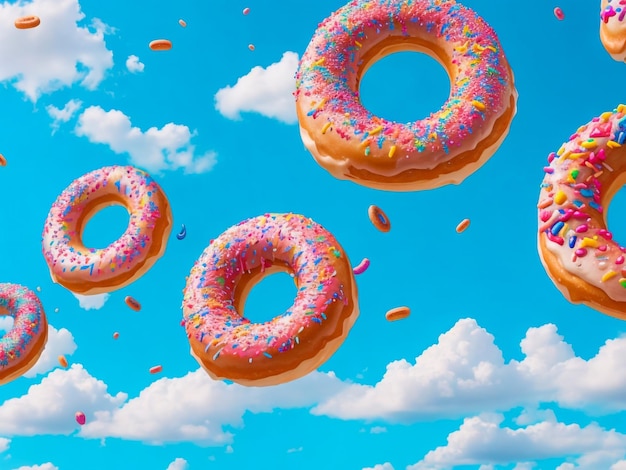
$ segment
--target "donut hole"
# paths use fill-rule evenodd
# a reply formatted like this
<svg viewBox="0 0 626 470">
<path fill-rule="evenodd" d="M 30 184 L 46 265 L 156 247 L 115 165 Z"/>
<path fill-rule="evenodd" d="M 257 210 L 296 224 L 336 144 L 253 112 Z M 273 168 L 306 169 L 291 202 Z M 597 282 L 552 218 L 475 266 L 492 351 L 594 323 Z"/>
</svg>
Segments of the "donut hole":
<svg viewBox="0 0 626 470">
<path fill-rule="evenodd" d="M 438 61 L 425 53 L 409 51 L 407 52 L 396 52 L 386 56 L 371 64 L 362 77 L 359 89 L 361 104 L 371 113 L 381 118 L 401 123 L 407 123 L 421 120 L 440 109 L 447 100 L 450 93 L 450 79 L 446 70 Z"/>
<path fill-rule="evenodd" d="M 127 229 L 129 222 L 129 215 L 127 209 L 120 204 L 115 204 L 99 209 L 92 213 L 83 228 L 82 238 L 83 246 L 91 248 L 103 248 L 108 246 L 122 236 Z"/>
<path fill-rule="evenodd" d="M 14 322 L 14 321 L 13 317 L 7 314 L 0 313 L 0 337 L 1 337 L 13 328 Z"/>
<path fill-rule="evenodd" d="M 254 323 L 262 323 L 270 321 L 274 318 L 284 313 L 293 305 L 297 292 L 293 277 L 289 274 L 285 272 L 277 272 L 264 277 L 256 284 L 251 289 L 239 312 L 243 316 Z"/>
<path fill-rule="evenodd" d="M 624 215 L 626 212 L 626 188 L 620 187 L 610 200 L 603 201 L 606 214 L 606 222 L 608 231 L 613 234 L 613 239 L 623 246 L 626 242 L 626 224 L 624 221 Z"/>
</svg>

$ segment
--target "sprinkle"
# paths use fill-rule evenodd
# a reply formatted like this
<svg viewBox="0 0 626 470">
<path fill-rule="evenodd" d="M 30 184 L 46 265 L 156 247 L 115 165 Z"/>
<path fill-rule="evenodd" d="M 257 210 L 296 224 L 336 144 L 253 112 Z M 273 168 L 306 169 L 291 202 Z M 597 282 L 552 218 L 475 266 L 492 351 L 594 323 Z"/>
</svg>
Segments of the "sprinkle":
<svg viewBox="0 0 626 470">
<path fill-rule="evenodd" d="M 602 277 L 600 282 L 604 282 L 608 280 L 617 275 L 617 273 L 616 272 L 611 270 L 611 271 L 606 272 Z"/>
<path fill-rule="evenodd" d="M 331 124 L 331 122 L 327 122 L 322 129 L 322 134 L 325 134 L 328 129 L 330 128 Z"/>
<path fill-rule="evenodd" d="M 485 109 L 485 105 L 481 102 L 476 100 L 473 100 L 471 103 L 478 109 L 483 110 Z"/>
<path fill-rule="evenodd" d="M 567 201 L 567 197 L 564 192 L 559 190 L 554 197 L 554 201 L 556 204 L 561 205 Z"/>
<path fill-rule="evenodd" d="M 393 157 L 396 151 L 396 145 L 392 145 L 388 153 L 388 157 L 391 158 Z"/>
</svg>

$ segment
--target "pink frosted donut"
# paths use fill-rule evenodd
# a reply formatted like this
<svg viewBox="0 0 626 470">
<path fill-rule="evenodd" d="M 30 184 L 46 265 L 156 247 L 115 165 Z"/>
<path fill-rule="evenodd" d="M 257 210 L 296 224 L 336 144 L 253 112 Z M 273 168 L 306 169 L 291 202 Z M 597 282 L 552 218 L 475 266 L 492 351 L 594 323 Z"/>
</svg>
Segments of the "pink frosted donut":
<svg viewBox="0 0 626 470">
<path fill-rule="evenodd" d="M 453 183 L 458 184 L 481 166 L 495 153 L 507 134 L 516 110 L 517 93 L 513 81 L 513 75 L 495 32 L 483 19 L 470 9 L 450 0 L 356 0 L 341 8 L 320 24 L 302 58 L 296 77 L 296 106 L 303 141 L 318 163 L 338 179 L 346 179 L 371 188 L 395 191 L 409 191 L 434 188 Z M 372 64 L 389 54 L 403 51 L 423 52 L 438 60 L 447 71 L 451 81 L 450 96 L 441 109 L 424 119 L 406 124 L 390 121 L 376 116 L 364 108 L 359 99 L 359 86 L 363 75 Z M 394 70 L 391 75 L 403 72 Z"/>
<path fill-rule="evenodd" d="M 131 283 L 143 275 L 163 255 L 172 226 L 172 217 L 168 199 L 157 183 L 145 172 L 131 166 L 110 166 L 91 172 L 77 179 L 57 198 L 50 211 L 44 226 L 42 245 L 43 254 L 49 267 L 53 281 L 76 293 L 90 295 L 114 291 Z M 104 249 L 86 248 L 82 241 L 83 230 L 88 221 L 96 212 L 109 205 L 122 205 L 129 211 L 129 226 L 120 238 Z"/>
<path fill-rule="evenodd" d="M 0 384 L 5 384 L 21 376 L 31 368 L 38 360 L 46 344 L 48 336 L 48 327 L 45 313 L 42 305 L 36 294 L 25 287 L 20 285 L 7 283 L 0 283 L 0 315 L 10 315 L 14 319 L 13 326 L 5 335 L 0 338 Z"/>
<path fill-rule="evenodd" d="M 330 358 L 343 342 L 359 314 L 356 283 L 348 257 L 332 234 L 310 219 L 294 214 L 266 214 L 242 222 L 223 233 L 207 247 L 191 271 L 184 290 L 183 321 L 191 347 L 191 353 L 213 379 L 227 379 L 243 385 L 258 386 L 276 385 L 299 378 L 314 370 Z M 243 306 L 251 288 L 264 277 L 279 271 L 292 273 L 298 290 L 294 303 L 288 311 L 268 322 L 255 324 L 243 317 Z"/>
</svg>

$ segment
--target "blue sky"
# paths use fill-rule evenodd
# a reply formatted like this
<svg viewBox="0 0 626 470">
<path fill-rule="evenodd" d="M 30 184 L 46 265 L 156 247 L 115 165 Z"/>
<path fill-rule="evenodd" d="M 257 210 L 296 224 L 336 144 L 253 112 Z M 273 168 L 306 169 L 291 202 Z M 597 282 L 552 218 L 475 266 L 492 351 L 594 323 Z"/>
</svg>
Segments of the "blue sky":
<svg viewBox="0 0 626 470">
<path fill-rule="evenodd" d="M 0 151 L 9 163 L 0 169 L 1 214 L 0 281 L 26 285 L 38 293 L 50 322 L 49 341 L 39 362 L 25 376 L 0 387 L 0 469 L 19 470 L 270 468 L 385 470 L 504 469 L 626 469 L 625 323 L 564 300 L 543 270 L 536 249 L 537 203 L 546 157 L 582 125 L 626 99 L 620 92 L 626 65 L 612 60 L 599 42 L 599 2 L 523 2 L 465 1 L 496 30 L 514 73 L 519 96 L 518 111 L 506 141 L 487 164 L 460 185 L 412 193 L 382 192 L 335 179 L 316 164 L 301 142 L 292 98 L 294 70 L 318 23 L 344 2 L 248 2 L 36 0 L 0 3 L 0 82 Z M 342 347 L 316 373 L 277 387 L 251 388 L 211 380 L 190 356 L 180 309 L 185 278 L 210 240 L 235 223 L 268 212 L 294 212 L 309 216 L 335 234 L 354 266 L 367 256 L 372 265 L 357 277 L 361 314 Z M 150 172 L 166 192 L 173 210 L 174 228 L 164 255 L 140 280 L 108 295 L 80 297 L 53 283 L 40 249 L 43 224 L 53 201 L 76 177 L 108 165 L 134 165 Z M 450 90 L 446 73 L 433 59 L 414 53 L 402 53 L 379 60 L 362 80 L 362 103 L 378 115 L 403 122 L 423 118 L 443 104 Z M 287 309 L 296 292 L 287 274 L 277 274 L 261 282 L 250 295 L 245 311 L 253 321 L 264 321 Z M 121 207 L 98 212 L 85 229 L 84 240 L 88 246 L 105 246 L 124 232 L 128 217 Z M 626 237 L 626 199 L 620 191 L 611 205 L 607 221 L 616 238 Z M 370 204 L 381 206 L 393 224 L 390 233 L 377 232 L 366 216 Z M 12 21 L 30 13 L 42 18 L 39 28 L 18 32 Z M 411 307 L 411 317 L 394 323 L 385 320 L 386 310 L 402 305 Z M 173 42 L 171 51 L 151 52 L 149 42 L 162 37 Z M 131 311 L 123 301 L 128 294 L 141 302 L 142 311 Z M 454 229 L 463 218 L 471 219 L 471 226 L 460 235 Z M 80 410 L 88 421 L 81 428 L 73 417 Z M 68 370 L 57 365 L 61 353 L 70 361 Z M 188 228 L 185 240 L 175 238 L 183 223 Z M 554 18 L 555 6 L 563 8 L 564 21 Z M 155 364 L 164 367 L 160 374 L 148 373 Z"/>
</svg>

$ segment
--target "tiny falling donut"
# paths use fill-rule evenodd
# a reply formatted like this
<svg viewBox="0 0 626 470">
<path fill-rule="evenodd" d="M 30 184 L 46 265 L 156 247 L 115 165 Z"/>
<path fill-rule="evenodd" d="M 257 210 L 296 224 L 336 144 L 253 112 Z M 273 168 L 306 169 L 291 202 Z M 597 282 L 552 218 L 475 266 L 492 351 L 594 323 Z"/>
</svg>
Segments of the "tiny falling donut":
<svg viewBox="0 0 626 470">
<path fill-rule="evenodd" d="M 464 219 L 456 226 L 456 231 L 457 233 L 461 233 L 463 232 L 469 227 L 470 223 L 470 219 L 466 219 L 468 218 Z"/>
<path fill-rule="evenodd" d="M 414 191 L 432 189 L 451 184 L 458 184 L 482 166 L 497 150 L 505 139 L 516 111 L 517 94 L 511 69 L 495 31 L 475 12 L 455 1 L 429 0 L 402 1 L 398 0 L 353 0 L 321 22 L 301 59 L 296 76 L 296 109 L 303 142 L 318 164 L 335 177 L 375 189 L 390 191 Z M 405 51 L 425 53 L 437 60 L 446 70 L 450 78 L 451 88 L 449 97 L 442 107 L 426 118 L 405 124 L 384 119 L 365 109 L 358 98 L 361 80 L 370 66 L 389 54 Z"/>
<path fill-rule="evenodd" d="M 135 311 L 140 311 L 141 309 L 141 305 L 137 300 L 130 296 L 126 296 L 125 298 L 125 302 L 128 307 Z"/>
<path fill-rule="evenodd" d="M 149 371 L 152 374 L 156 374 L 162 372 L 163 368 L 161 365 L 157 365 L 150 368 Z"/>
<path fill-rule="evenodd" d="M 387 216 L 384 211 L 375 205 L 370 205 L 368 209 L 368 215 L 371 222 L 379 231 L 384 232 L 389 232 L 391 228 L 391 224 Z"/>
<path fill-rule="evenodd" d="M 567 142 L 563 143 L 558 151 L 550 153 L 541 186 L 538 206 L 538 251 L 545 270 L 555 285 L 570 302 L 584 304 L 600 312 L 626 320 L 626 248 L 615 239 L 607 226 L 606 215 L 611 199 L 626 181 L 626 105 L 620 105 L 612 111 L 603 113 L 577 129 Z"/>
<path fill-rule="evenodd" d="M 187 26 L 186 20 L 185 22 L 183 19 L 179 19 L 179 25 L 184 28 Z"/>
<path fill-rule="evenodd" d="M 44 309 L 37 295 L 26 287 L 17 284 L 5 283 L 0 283 L 0 315 L 10 315 L 13 319 L 13 325 L 10 330 L 0 337 L 0 385 L 13 381 L 29 370 L 39 359 L 45 347 L 48 337 L 48 325 Z"/>
<path fill-rule="evenodd" d="M 247 386 L 271 386 L 297 379 L 311 372 L 329 359 L 341 345 L 347 336 L 359 313 L 357 287 L 348 257 L 332 234 L 312 220 L 298 214 L 266 214 L 242 222 L 230 228 L 213 240 L 197 261 L 188 277 L 183 300 L 183 322 L 191 347 L 191 353 L 213 379 L 221 380 L 226 379 Z M 252 323 L 242 315 L 245 300 L 252 287 L 266 276 L 277 272 L 288 272 L 293 275 L 298 292 L 293 304 L 286 312 L 265 323 Z"/>
<path fill-rule="evenodd" d="M 17 29 L 30 29 L 39 26 L 41 22 L 39 16 L 30 15 L 32 16 L 27 16 L 21 17 L 15 20 L 14 24 Z"/>
<path fill-rule="evenodd" d="M 75 180 L 61 193 L 52 206 L 44 225 L 42 240 L 42 251 L 54 281 L 74 293 L 92 295 L 111 292 L 130 284 L 147 272 L 164 253 L 172 226 L 172 215 L 168 199 L 160 187 L 145 171 L 129 166 L 110 166 L 88 173 Z M 129 211 L 129 224 L 123 235 L 107 247 L 100 249 L 85 247 L 82 240 L 83 231 L 90 218 L 101 209 L 112 205 L 121 205 Z"/>
<path fill-rule="evenodd" d="M 554 10 L 554 14 L 557 19 L 560 20 L 564 20 L 565 16 L 564 13 L 560 7 L 556 7 Z"/>
<path fill-rule="evenodd" d="M 7 165 L 7 161 L 5 157 L 1 154 L 0 155 L 0 166 L 5 166 Z"/>
<path fill-rule="evenodd" d="M 403 306 L 402 307 L 398 307 L 391 309 L 387 311 L 385 316 L 387 320 L 391 322 L 399 320 L 404 319 L 410 316 L 410 308 Z"/>
<path fill-rule="evenodd" d="M 151 50 L 158 51 L 164 51 L 172 49 L 172 43 L 170 40 L 164 39 L 156 39 L 158 40 L 154 40 L 149 43 L 149 47 Z"/>
</svg>

